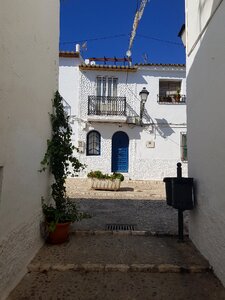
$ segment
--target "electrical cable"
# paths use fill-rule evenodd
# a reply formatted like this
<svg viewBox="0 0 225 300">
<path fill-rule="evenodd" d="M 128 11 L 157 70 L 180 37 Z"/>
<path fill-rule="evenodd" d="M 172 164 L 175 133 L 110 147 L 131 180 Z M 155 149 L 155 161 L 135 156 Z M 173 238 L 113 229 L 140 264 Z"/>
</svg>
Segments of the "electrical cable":
<svg viewBox="0 0 225 300">
<path fill-rule="evenodd" d="M 175 45 L 182 46 L 183 48 L 183 44 L 181 43 L 171 41 L 167 40 L 165 40 L 161 39 L 148 36 L 140 34 L 137 34 L 137 36 L 148 39 L 155 40 L 155 41 L 162 42 Z"/>
<path fill-rule="evenodd" d="M 85 39 L 72 41 L 65 41 L 59 43 L 61 44 L 73 44 L 85 42 L 91 41 L 95 41 L 102 40 L 118 38 L 128 36 L 130 36 L 130 34 L 120 34 L 116 35 L 108 36 L 96 38 Z M 183 44 L 181 43 L 171 41 L 167 40 L 165 40 L 153 37 L 140 34 L 135 35 L 138 37 L 154 40 L 158 42 L 161 42 L 178 46 L 182 46 L 183 48 Z"/>
<path fill-rule="evenodd" d="M 110 39 L 122 37 L 127 36 L 129 36 L 129 34 L 117 34 L 119 35 L 108 36 L 96 38 L 85 39 L 73 41 L 68 41 L 60 42 L 60 44 L 70 44 L 81 43 L 87 41 L 94 41 L 101 40 Z"/>
</svg>

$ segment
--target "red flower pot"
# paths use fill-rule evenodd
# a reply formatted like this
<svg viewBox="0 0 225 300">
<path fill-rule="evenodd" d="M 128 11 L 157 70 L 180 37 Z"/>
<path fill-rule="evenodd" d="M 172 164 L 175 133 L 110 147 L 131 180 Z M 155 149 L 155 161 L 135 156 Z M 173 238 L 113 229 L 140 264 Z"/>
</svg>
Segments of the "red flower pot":
<svg viewBox="0 0 225 300">
<path fill-rule="evenodd" d="M 56 224 L 56 227 L 54 231 L 53 232 L 49 232 L 48 239 L 49 243 L 54 244 L 60 244 L 66 242 L 69 238 L 70 221 L 66 223 L 60 223 Z"/>
</svg>

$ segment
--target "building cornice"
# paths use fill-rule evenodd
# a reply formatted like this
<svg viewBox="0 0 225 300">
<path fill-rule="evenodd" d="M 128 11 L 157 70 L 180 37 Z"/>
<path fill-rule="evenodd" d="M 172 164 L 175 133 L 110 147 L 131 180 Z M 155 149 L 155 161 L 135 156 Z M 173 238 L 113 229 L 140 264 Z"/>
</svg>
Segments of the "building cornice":
<svg viewBox="0 0 225 300">
<path fill-rule="evenodd" d="M 72 58 L 80 58 L 80 54 L 79 52 L 69 51 L 60 51 L 59 53 L 59 57 Z"/>
<path fill-rule="evenodd" d="M 184 64 L 175 64 L 167 63 L 169 64 L 159 63 L 147 63 L 145 64 L 141 63 L 137 63 L 139 64 L 135 64 L 135 66 L 142 67 L 148 66 L 153 67 L 180 67 L 184 68 L 187 66 Z"/>
<path fill-rule="evenodd" d="M 98 70 L 103 71 L 113 71 L 132 72 L 136 72 L 138 68 L 136 67 L 138 66 L 129 66 L 105 65 L 95 65 L 87 64 L 83 64 L 79 66 L 80 70 L 90 70 L 94 71 Z"/>
</svg>

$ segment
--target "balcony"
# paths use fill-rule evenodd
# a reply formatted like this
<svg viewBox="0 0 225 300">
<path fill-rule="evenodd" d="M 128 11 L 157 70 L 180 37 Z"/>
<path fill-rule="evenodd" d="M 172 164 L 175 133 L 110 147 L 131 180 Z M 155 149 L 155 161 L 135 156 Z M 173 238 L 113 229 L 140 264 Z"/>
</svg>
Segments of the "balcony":
<svg viewBox="0 0 225 300">
<path fill-rule="evenodd" d="M 88 115 L 101 116 L 126 116 L 126 97 L 103 96 L 102 96 L 89 96 L 88 99 Z"/>
<path fill-rule="evenodd" d="M 172 95 L 161 96 L 163 95 L 158 95 L 158 100 L 156 101 L 160 104 L 185 104 L 186 102 L 186 95 L 174 94 L 170 94 Z"/>
</svg>

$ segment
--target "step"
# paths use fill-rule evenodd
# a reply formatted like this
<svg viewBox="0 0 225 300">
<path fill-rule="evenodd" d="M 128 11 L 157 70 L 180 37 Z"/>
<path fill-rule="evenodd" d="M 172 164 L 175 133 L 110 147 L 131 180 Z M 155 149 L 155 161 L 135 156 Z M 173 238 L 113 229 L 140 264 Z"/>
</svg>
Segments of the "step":
<svg viewBox="0 0 225 300">
<path fill-rule="evenodd" d="M 204 272 L 210 269 L 208 263 L 199 253 L 188 239 L 183 243 L 179 243 L 176 237 L 134 236 L 130 235 L 106 235 L 96 235 L 80 236 L 72 235 L 67 243 L 60 245 L 44 245 L 29 265 L 29 271 L 43 271 L 43 268 L 47 268 L 45 271 L 61 269 L 83 271 L 123 271 L 160 272 Z"/>
<path fill-rule="evenodd" d="M 60 245 L 44 245 L 28 267 L 28 272 L 6 300 L 41 299 L 51 299 L 72 300 L 76 299 L 85 300 L 95 299 L 100 300 L 143 300 L 147 299 L 164 300 L 191 300 L 204 300 L 225 299 L 225 289 L 211 271 L 207 262 L 198 252 L 187 238 L 184 243 L 178 243 L 176 237 L 161 237 L 125 234 L 119 235 L 108 233 L 90 234 L 86 232 L 87 235 L 72 235 L 67 243 Z"/>
</svg>

